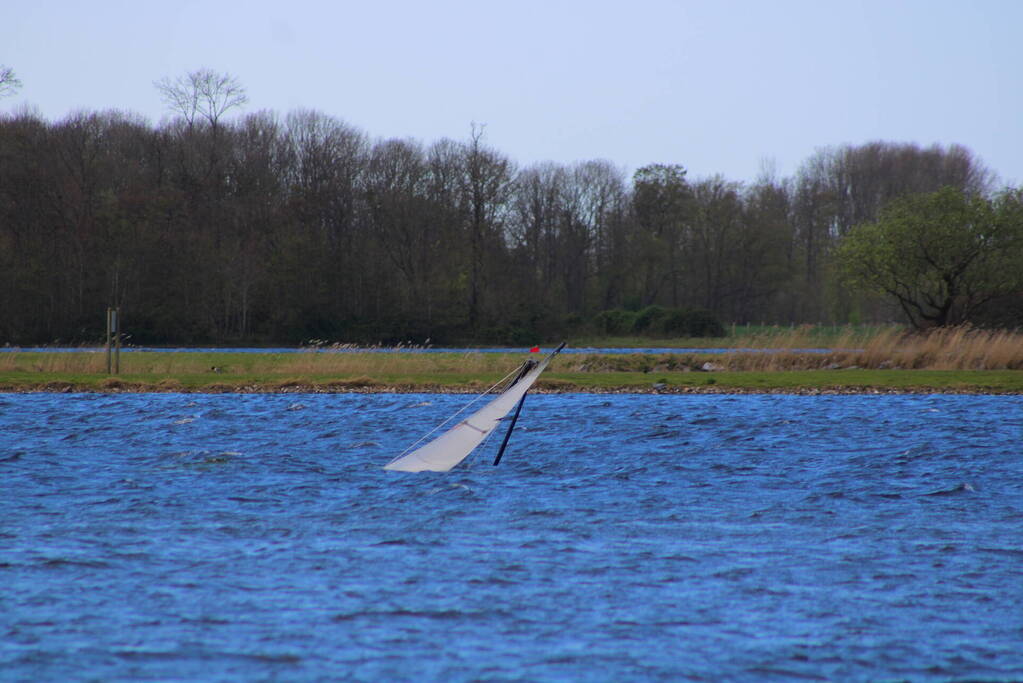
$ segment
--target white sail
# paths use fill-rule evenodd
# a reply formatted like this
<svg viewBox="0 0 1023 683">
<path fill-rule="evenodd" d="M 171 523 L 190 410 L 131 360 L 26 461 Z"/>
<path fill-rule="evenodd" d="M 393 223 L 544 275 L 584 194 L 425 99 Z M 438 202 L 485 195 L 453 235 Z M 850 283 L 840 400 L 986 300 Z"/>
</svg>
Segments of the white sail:
<svg viewBox="0 0 1023 683">
<path fill-rule="evenodd" d="M 412 451 L 396 458 L 386 465 L 383 469 L 409 472 L 430 471 L 448 471 L 464 459 L 493 431 L 529 390 L 554 356 L 561 350 L 561 346 L 482 408 L 435 439 Z"/>
</svg>

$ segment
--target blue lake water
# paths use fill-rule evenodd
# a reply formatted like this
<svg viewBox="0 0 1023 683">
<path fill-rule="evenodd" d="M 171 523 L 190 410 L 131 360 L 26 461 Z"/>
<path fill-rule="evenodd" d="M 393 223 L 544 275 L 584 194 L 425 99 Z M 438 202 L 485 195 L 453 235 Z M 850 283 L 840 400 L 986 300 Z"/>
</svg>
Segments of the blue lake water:
<svg viewBox="0 0 1023 683">
<path fill-rule="evenodd" d="M 0 395 L 0 678 L 7 680 L 594 680 L 1019 680 L 1023 671 L 1023 396 L 780 396 L 530 395 L 502 465 L 490 466 L 497 438 L 465 468 L 444 475 L 382 472 L 384 463 L 463 404 L 467 397 L 444 395 Z"/>
</svg>

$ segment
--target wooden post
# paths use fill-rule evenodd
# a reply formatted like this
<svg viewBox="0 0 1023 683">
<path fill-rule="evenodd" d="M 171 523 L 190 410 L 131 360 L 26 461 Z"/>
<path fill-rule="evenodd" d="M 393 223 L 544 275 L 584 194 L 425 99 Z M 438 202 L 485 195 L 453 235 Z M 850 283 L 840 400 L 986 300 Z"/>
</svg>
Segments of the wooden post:
<svg viewBox="0 0 1023 683">
<path fill-rule="evenodd" d="M 113 328 L 115 349 L 114 352 L 114 374 L 119 374 L 120 366 L 121 334 L 120 309 L 118 306 L 117 308 L 113 309 Z"/>
<path fill-rule="evenodd" d="M 106 332 L 105 345 L 106 367 L 107 374 L 111 374 L 112 366 L 111 360 L 112 343 L 112 331 L 111 327 L 112 321 L 112 309 L 108 307 L 106 314 Z"/>
</svg>

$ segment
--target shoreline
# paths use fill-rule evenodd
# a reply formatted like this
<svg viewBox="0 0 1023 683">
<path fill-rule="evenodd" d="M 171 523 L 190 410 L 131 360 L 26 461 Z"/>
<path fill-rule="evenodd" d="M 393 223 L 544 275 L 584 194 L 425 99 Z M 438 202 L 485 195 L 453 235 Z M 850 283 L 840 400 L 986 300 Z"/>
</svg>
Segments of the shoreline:
<svg viewBox="0 0 1023 683">
<path fill-rule="evenodd" d="M 237 394 L 241 395 L 258 394 L 443 394 L 474 395 L 484 393 L 480 387 L 401 384 L 380 384 L 344 386 L 335 384 L 293 383 L 282 385 L 249 384 L 241 385 L 216 384 L 194 387 L 147 384 L 115 380 L 104 386 L 56 381 L 25 385 L 0 384 L 0 394 L 62 393 L 91 394 Z M 1023 395 L 1023 391 L 1011 390 L 997 390 L 983 387 L 879 386 L 753 387 L 715 385 L 681 385 L 658 387 L 623 386 L 617 387 L 572 386 L 537 386 L 530 390 L 532 394 L 657 395 L 923 395 L 929 394 L 1015 396 Z"/>
<path fill-rule="evenodd" d="M 19 354 L 0 358 L 0 393 L 308 393 L 365 393 L 482 394 L 522 363 L 521 354 L 339 354 L 331 356 L 313 354 L 141 353 L 123 357 L 119 374 L 108 374 L 100 355 L 70 354 Z M 758 355 L 736 354 L 712 359 L 684 354 L 647 354 L 558 356 L 532 389 L 534 393 L 640 394 L 784 394 L 797 395 L 944 394 L 1023 395 L 1023 369 L 1011 358 L 1000 359 L 993 370 L 929 352 L 934 358 L 889 360 L 889 355 L 860 359 L 794 354 Z"/>
</svg>

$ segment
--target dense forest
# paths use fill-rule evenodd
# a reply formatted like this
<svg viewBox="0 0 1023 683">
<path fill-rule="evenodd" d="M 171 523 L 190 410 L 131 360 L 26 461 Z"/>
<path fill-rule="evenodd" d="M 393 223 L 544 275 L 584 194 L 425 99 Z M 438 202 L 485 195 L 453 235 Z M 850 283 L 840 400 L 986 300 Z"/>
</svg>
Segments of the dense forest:
<svg viewBox="0 0 1023 683">
<path fill-rule="evenodd" d="M 517 167 L 512 158 L 486 145 L 483 128 L 472 126 L 465 140 L 374 139 L 340 120 L 311 110 L 225 116 L 241 99 L 178 103 L 176 116 L 156 125 L 128 112 L 79 112 L 52 123 L 27 110 L 0 116 L 0 344 L 79 343 L 101 339 L 107 306 L 120 307 L 133 344 L 301 343 L 313 339 L 348 342 L 527 343 L 560 335 L 616 332 L 624 311 L 656 310 L 677 323 L 662 333 L 699 333 L 686 320 L 787 323 L 899 320 L 898 306 L 843 286 L 832 256 L 853 226 L 872 221 L 892 199 L 952 187 L 972 196 L 992 194 L 992 176 L 966 148 L 884 142 L 820 149 L 790 178 L 764 176 L 746 184 L 717 176 L 691 179 L 682 165 L 655 163 L 631 174 L 604 160 Z"/>
</svg>

